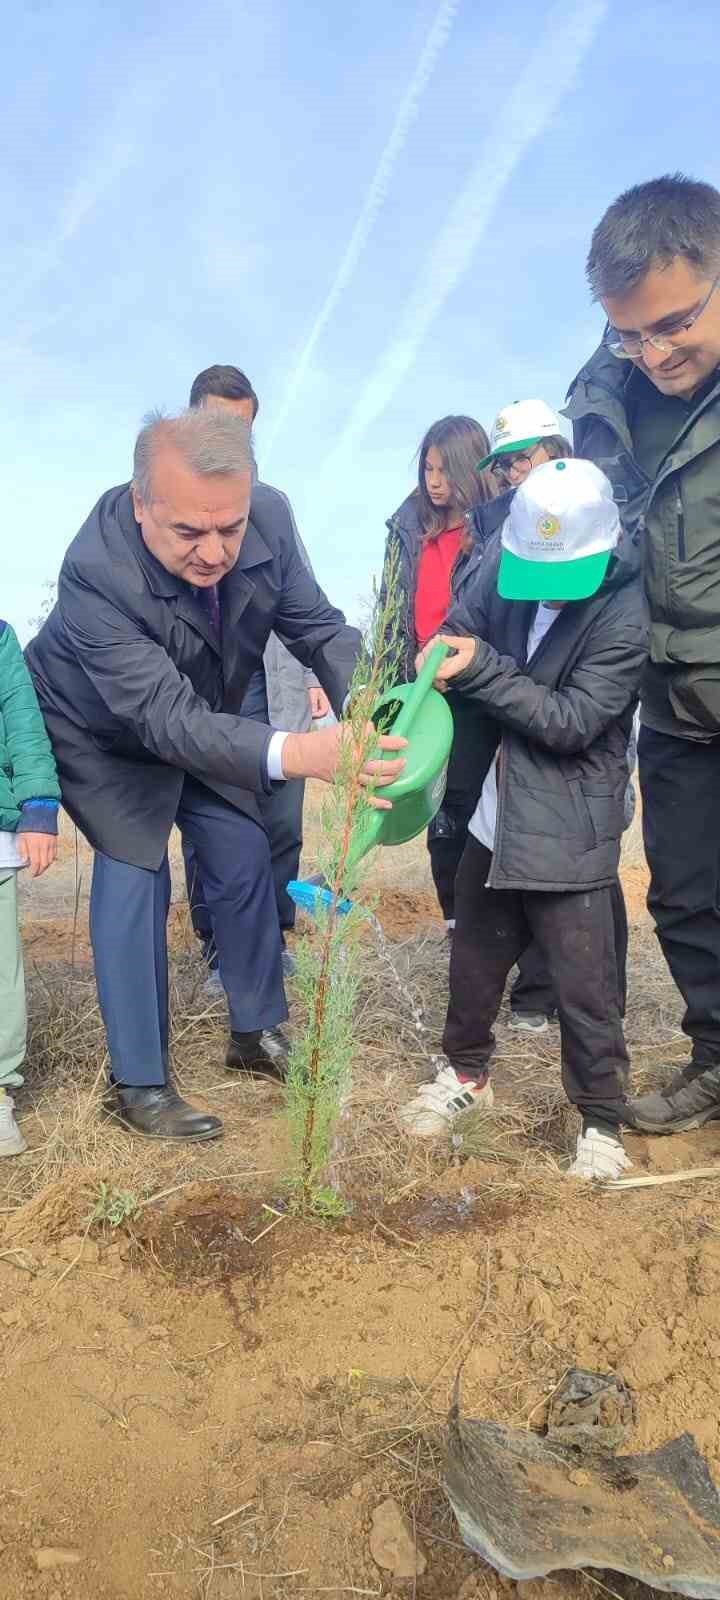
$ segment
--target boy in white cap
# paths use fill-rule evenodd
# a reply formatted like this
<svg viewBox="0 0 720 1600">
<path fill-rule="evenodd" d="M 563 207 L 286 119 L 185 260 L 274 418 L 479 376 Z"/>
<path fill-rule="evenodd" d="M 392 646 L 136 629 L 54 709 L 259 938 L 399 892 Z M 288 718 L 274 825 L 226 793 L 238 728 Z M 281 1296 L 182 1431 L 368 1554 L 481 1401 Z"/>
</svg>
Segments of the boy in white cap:
<svg viewBox="0 0 720 1600">
<path fill-rule="evenodd" d="M 648 628 L 636 544 L 623 540 L 610 483 L 591 462 L 555 459 L 536 468 L 517 491 L 498 539 L 449 616 L 443 639 L 455 650 L 440 669 L 437 686 L 451 685 L 484 709 L 487 773 L 456 880 L 456 927 L 450 966 L 450 999 L 443 1041 L 446 1064 L 403 1111 L 407 1130 L 425 1136 L 442 1132 L 460 1111 L 493 1102 L 488 1069 L 494 1043 L 492 1031 L 509 971 L 532 940 L 545 958 L 555 990 L 561 1032 L 563 1085 L 583 1118 L 570 1174 L 585 1178 L 618 1176 L 628 1165 L 620 1130 L 628 1115 L 625 1088 L 628 1071 L 613 934 L 611 891 L 617 877 L 627 778 L 627 751 L 638 687 L 648 650 Z"/>
</svg>

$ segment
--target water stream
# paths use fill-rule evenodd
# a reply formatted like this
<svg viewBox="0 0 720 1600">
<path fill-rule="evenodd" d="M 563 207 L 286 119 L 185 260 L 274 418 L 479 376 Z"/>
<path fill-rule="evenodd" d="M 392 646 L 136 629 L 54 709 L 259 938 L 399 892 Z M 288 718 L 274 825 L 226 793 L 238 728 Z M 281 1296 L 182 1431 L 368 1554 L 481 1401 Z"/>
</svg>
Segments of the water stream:
<svg viewBox="0 0 720 1600">
<path fill-rule="evenodd" d="M 379 954 L 391 977 L 399 999 L 402 1010 L 408 1014 L 421 1049 L 431 1066 L 435 1069 L 441 1064 L 441 1058 L 429 1049 L 429 1031 L 425 1021 L 425 1011 L 417 992 L 408 979 L 404 979 L 395 962 L 391 945 L 379 920 L 373 913 L 367 913 L 366 918 L 375 932 Z"/>
<path fill-rule="evenodd" d="M 365 918 L 372 927 L 375 934 L 379 956 L 391 979 L 398 996 L 401 1012 L 408 1016 L 422 1052 L 434 1074 L 442 1066 L 444 1057 L 431 1051 L 429 1043 L 429 1030 L 425 1020 L 425 1011 L 416 990 L 407 977 L 403 977 L 396 963 L 392 947 L 378 918 L 373 913 L 365 912 Z M 331 1147 L 327 1169 L 328 1180 L 334 1189 L 341 1190 L 341 1165 L 345 1147 L 345 1133 L 351 1113 L 351 1107 L 348 1102 L 352 1087 L 352 1074 L 340 1111 Z"/>
</svg>

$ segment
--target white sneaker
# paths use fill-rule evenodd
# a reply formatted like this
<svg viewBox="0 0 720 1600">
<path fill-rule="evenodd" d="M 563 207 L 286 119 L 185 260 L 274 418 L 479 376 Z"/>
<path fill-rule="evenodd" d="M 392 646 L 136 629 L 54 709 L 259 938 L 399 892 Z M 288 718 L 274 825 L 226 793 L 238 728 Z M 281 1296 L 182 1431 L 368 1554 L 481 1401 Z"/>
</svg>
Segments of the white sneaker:
<svg viewBox="0 0 720 1600">
<path fill-rule="evenodd" d="M 593 1127 L 589 1127 L 578 1135 L 575 1159 L 566 1174 L 588 1180 L 607 1180 L 619 1178 L 623 1172 L 631 1168 L 632 1164 L 625 1151 L 620 1137 L 601 1132 Z"/>
<path fill-rule="evenodd" d="M 407 1132 L 417 1137 L 430 1137 L 445 1132 L 456 1116 L 476 1106 L 490 1108 L 494 1100 L 493 1090 L 489 1080 L 482 1084 L 461 1081 L 452 1067 L 448 1064 L 439 1071 L 434 1082 L 422 1086 L 415 1097 L 400 1110 L 400 1118 Z"/>
<path fill-rule="evenodd" d="M 524 1032 L 538 1035 L 546 1033 L 549 1029 L 549 1021 L 546 1015 L 514 1012 L 511 1011 L 508 1026 L 510 1030 L 517 1032 Z"/>
<path fill-rule="evenodd" d="M 27 1144 L 16 1122 L 14 1115 L 14 1102 L 11 1096 L 6 1093 L 0 1097 L 0 1158 L 22 1154 L 27 1148 Z"/>
</svg>

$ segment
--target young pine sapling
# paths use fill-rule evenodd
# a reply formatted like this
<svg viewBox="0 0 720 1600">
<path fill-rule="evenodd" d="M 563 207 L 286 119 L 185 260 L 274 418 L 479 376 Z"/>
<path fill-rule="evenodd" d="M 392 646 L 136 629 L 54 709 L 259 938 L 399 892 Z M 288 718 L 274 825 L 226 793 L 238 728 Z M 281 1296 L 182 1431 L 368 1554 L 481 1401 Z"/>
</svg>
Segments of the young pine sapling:
<svg viewBox="0 0 720 1600">
<path fill-rule="evenodd" d="M 287 1103 L 294 1162 L 293 1184 L 297 1208 L 304 1214 L 338 1215 L 344 1207 L 327 1177 L 335 1130 L 350 1088 L 358 983 L 358 936 L 366 913 L 352 902 L 368 859 L 358 860 L 362 832 L 372 815 L 367 788 L 360 782 L 363 768 L 385 726 L 374 727 L 370 718 L 377 703 L 396 682 L 400 651 L 398 561 L 394 551 L 387 559 L 381 590 L 376 593 L 348 696 L 344 727 L 346 731 L 337 775 L 322 805 L 318 869 L 330 891 L 329 904 L 317 907 L 315 932 L 298 944 L 295 994 L 306 1016 L 306 1026 L 296 1032 L 291 1051 L 287 1087 Z"/>
</svg>

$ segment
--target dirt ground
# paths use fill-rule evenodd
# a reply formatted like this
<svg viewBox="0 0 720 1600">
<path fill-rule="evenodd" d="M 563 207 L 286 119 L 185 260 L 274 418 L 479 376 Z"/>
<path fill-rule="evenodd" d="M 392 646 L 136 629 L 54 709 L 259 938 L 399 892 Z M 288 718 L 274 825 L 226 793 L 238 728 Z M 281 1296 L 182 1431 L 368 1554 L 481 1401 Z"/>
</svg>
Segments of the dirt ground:
<svg viewBox="0 0 720 1600">
<path fill-rule="evenodd" d="M 720 1218 L 716 1176 L 620 1193 L 591 1191 L 561 1175 L 575 1126 L 558 1089 L 558 1033 L 524 1044 L 499 1023 L 495 1115 L 465 1122 L 460 1140 L 410 1146 L 400 1132 L 395 1112 L 429 1064 L 402 997 L 421 999 L 431 1047 L 436 1045 L 446 993 L 447 957 L 422 845 L 385 853 L 371 874 L 400 975 L 399 989 L 368 946 L 358 1014 L 356 1082 L 337 1170 L 352 1210 L 335 1224 L 301 1224 L 282 1210 L 287 1151 L 280 1095 L 269 1086 L 239 1084 L 223 1071 L 224 1010 L 205 1001 L 177 872 L 172 940 L 176 1012 L 173 1058 L 183 1090 L 225 1117 L 225 1139 L 189 1150 L 134 1140 L 102 1117 L 103 1042 L 94 1002 L 86 921 L 89 862 L 67 832 L 61 871 L 24 891 L 25 938 L 35 1026 L 27 1082 L 18 1107 L 31 1149 L 0 1172 L 0 1317 L 4 1378 L 0 1472 L 0 1596 L 84 1600 L 287 1600 L 294 1595 L 351 1594 L 442 1600 L 497 1600 L 515 1590 L 464 1548 L 441 1485 L 444 1425 L 457 1368 L 466 1412 L 523 1427 L 540 1425 L 548 1398 L 571 1365 L 620 1372 L 637 1395 L 637 1420 L 629 1449 L 649 1449 L 688 1429 L 720 1482 Z M 659 956 L 644 907 L 646 874 L 634 835 L 623 871 L 632 924 L 628 1033 L 637 1083 L 650 1083 L 685 1055 L 678 1000 Z M 639 1175 L 720 1165 L 720 1123 L 672 1140 L 627 1139 Z M 371 1552 L 373 1513 L 389 1497 L 401 1507 L 427 1566 L 415 1579 L 395 1576 Z M 599 1588 L 627 1600 L 657 1592 L 604 1571 L 520 1586 L 531 1600 L 590 1597 Z"/>
</svg>

